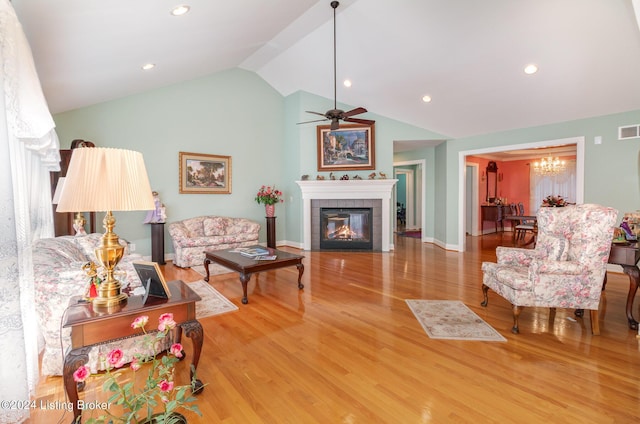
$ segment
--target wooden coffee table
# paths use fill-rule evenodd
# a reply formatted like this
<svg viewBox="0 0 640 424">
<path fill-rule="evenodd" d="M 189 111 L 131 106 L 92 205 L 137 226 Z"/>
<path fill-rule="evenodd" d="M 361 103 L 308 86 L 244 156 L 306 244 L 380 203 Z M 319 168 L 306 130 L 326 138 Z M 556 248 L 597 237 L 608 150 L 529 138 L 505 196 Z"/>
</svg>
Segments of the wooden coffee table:
<svg viewBox="0 0 640 424">
<path fill-rule="evenodd" d="M 205 256 L 204 265 L 206 272 L 205 281 L 209 282 L 209 263 L 214 262 L 233 270 L 239 273 L 243 289 L 243 293 L 242 304 L 248 304 L 247 286 L 252 274 L 259 272 L 295 265 L 298 270 L 298 288 L 303 290 L 304 286 L 301 281 L 304 270 L 304 266 L 302 263 L 303 256 L 290 253 L 272 248 L 267 248 L 269 251 L 269 255 L 275 255 L 278 257 L 273 260 L 258 260 L 246 257 L 235 251 L 235 249 L 205 251 Z M 250 246 L 248 247 L 265 248 L 262 246 Z"/>
</svg>

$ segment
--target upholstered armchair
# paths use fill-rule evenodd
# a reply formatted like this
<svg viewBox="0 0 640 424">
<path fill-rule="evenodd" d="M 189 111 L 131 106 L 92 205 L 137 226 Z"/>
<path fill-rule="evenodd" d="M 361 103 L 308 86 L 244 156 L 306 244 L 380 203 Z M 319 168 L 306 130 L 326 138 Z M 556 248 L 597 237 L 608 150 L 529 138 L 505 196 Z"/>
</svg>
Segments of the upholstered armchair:
<svg viewBox="0 0 640 424">
<path fill-rule="evenodd" d="M 555 308 L 587 309 L 591 311 L 591 326 L 593 335 L 599 335 L 598 310 L 617 214 L 615 209 L 592 204 L 583 204 L 556 208 L 552 207 L 542 207 L 537 214 L 538 232 L 537 242 L 534 249 L 500 247 L 496 249 L 497 263 L 484 262 L 482 266 L 483 276 L 483 307 L 488 305 L 488 289 L 492 290 L 509 301 L 513 306 L 513 333 L 519 333 L 518 319 L 523 307 L 530 306 L 551 308 L 551 314 L 555 313 Z"/>
</svg>

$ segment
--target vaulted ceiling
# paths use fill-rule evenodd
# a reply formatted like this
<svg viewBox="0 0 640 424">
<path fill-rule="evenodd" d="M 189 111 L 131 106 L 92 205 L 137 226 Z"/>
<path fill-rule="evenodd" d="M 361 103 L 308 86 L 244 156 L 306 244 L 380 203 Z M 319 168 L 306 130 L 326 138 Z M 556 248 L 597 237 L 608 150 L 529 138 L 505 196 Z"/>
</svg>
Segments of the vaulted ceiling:
<svg viewBox="0 0 640 424">
<path fill-rule="evenodd" d="M 633 5 L 640 0 L 392 0 L 343 0 L 338 8 L 337 29 L 338 101 L 455 138 L 640 109 L 640 32 Z M 12 0 L 31 45 L 40 79 L 53 114 L 204 76 L 236 66 L 254 71 L 285 96 L 300 90 L 326 97 L 328 110 L 333 100 L 333 17 L 329 0 L 181 0 L 192 8 L 185 16 L 171 16 L 170 11 L 179 2 L 171 0 Z M 526 64 L 537 64 L 539 71 L 529 76 L 523 72 Z M 156 68 L 142 72 L 141 65 L 154 62 Z M 348 89 L 341 84 L 346 77 L 354 83 Z M 426 94 L 433 99 L 428 104 L 421 100 Z"/>
</svg>

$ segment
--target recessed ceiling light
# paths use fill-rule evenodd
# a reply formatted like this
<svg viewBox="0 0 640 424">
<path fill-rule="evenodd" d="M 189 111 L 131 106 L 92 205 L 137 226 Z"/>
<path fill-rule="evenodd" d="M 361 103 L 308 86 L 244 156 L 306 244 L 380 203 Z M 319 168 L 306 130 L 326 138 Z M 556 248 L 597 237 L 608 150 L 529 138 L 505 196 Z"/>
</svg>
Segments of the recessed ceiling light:
<svg viewBox="0 0 640 424">
<path fill-rule="evenodd" d="M 352 84 L 351 80 L 347 79 L 343 81 L 343 83 L 345 87 L 351 87 L 352 85 Z"/>
<path fill-rule="evenodd" d="M 431 102 L 432 98 L 430 97 L 432 96 L 426 95 L 422 97 L 422 101 L 426 103 L 427 103 Z"/>
<path fill-rule="evenodd" d="M 534 64 L 529 64 L 524 68 L 524 72 L 527 74 L 533 74 L 537 72 L 538 71 L 538 67 Z"/>
<path fill-rule="evenodd" d="M 150 70 L 154 68 L 155 66 L 155 64 L 153 63 L 148 63 L 144 65 L 143 64 L 142 69 L 146 71 L 146 70 Z"/>
<path fill-rule="evenodd" d="M 171 10 L 171 14 L 175 16 L 180 16 L 185 14 L 189 12 L 190 8 L 190 6 L 186 5 L 180 5 Z"/>
</svg>

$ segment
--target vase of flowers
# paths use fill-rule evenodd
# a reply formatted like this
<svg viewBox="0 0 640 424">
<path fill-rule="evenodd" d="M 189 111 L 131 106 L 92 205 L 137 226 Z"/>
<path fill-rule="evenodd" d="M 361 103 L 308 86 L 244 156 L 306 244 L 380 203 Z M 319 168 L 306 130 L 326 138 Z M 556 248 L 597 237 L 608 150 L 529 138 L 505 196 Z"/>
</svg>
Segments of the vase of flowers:
<svg viewBox="0 0 640 424">
<path fill-rule="evenodd" d="M 126 364 L 122 349 L 115 349 L 109 352 L 103 360 L 106 369 L 105 374 L 106 380 L 101 388 L 105 392 L 113 392 L 112 396 L 108 399 L 108 403 L 122 408 L 122 415 L 115 415 L 115 410 L 109 407 L 105 415 L 96 418 L 92 417 L 85 422 L 89 424 L 98 423 L 186 423 L 185 417 L 176 411 L 180 409 L 189 410 L 202 415 L 195 402 L 196 398 L 186 392 L 195 388 L 195 372 L 190 385 L 178 386 L 174 385 L 174 365 L 185 355 L 181 343 L 171 343 L 169 350 L 160 358 L 155 354 L 136 354 L 128 367 L 135 373 L 144 368 L 148 369 L 144 387 L 136 390 L 133 382 L 125 382 L 122 367 Z M 176 326 L 172 313 L 166 313 L 159 316 L 157 331 L 154 336 L 145 330 L 149 317 L 144 315 L 136 318 L 131 324 L 132 328 L 141 330 L 146 334 L 144 351 L 157 352 L 155 348 Z M 72 376 L 77 383 L 84 383 L 90 376 L 90 369 L 85 365 L 81 365 Z"/>
<path fill-rule="evenodd" d="M 542 206 L 543 207 L 563 207 L 566 205 L 566 201 L 562 196 L 558 195 L 556 196 L 550 195 L 543 199 Z"/>
<path fill-rule="evenodd" d="M 275 204 L 285 201 L 281 197 L 283 193 L 274 187 L 262 185 L 255 197 L 255 201 L 259 204 L 265 204 L 265 212 L 267 217 L 271 217 L 275 216 Z"/>
</svg>

